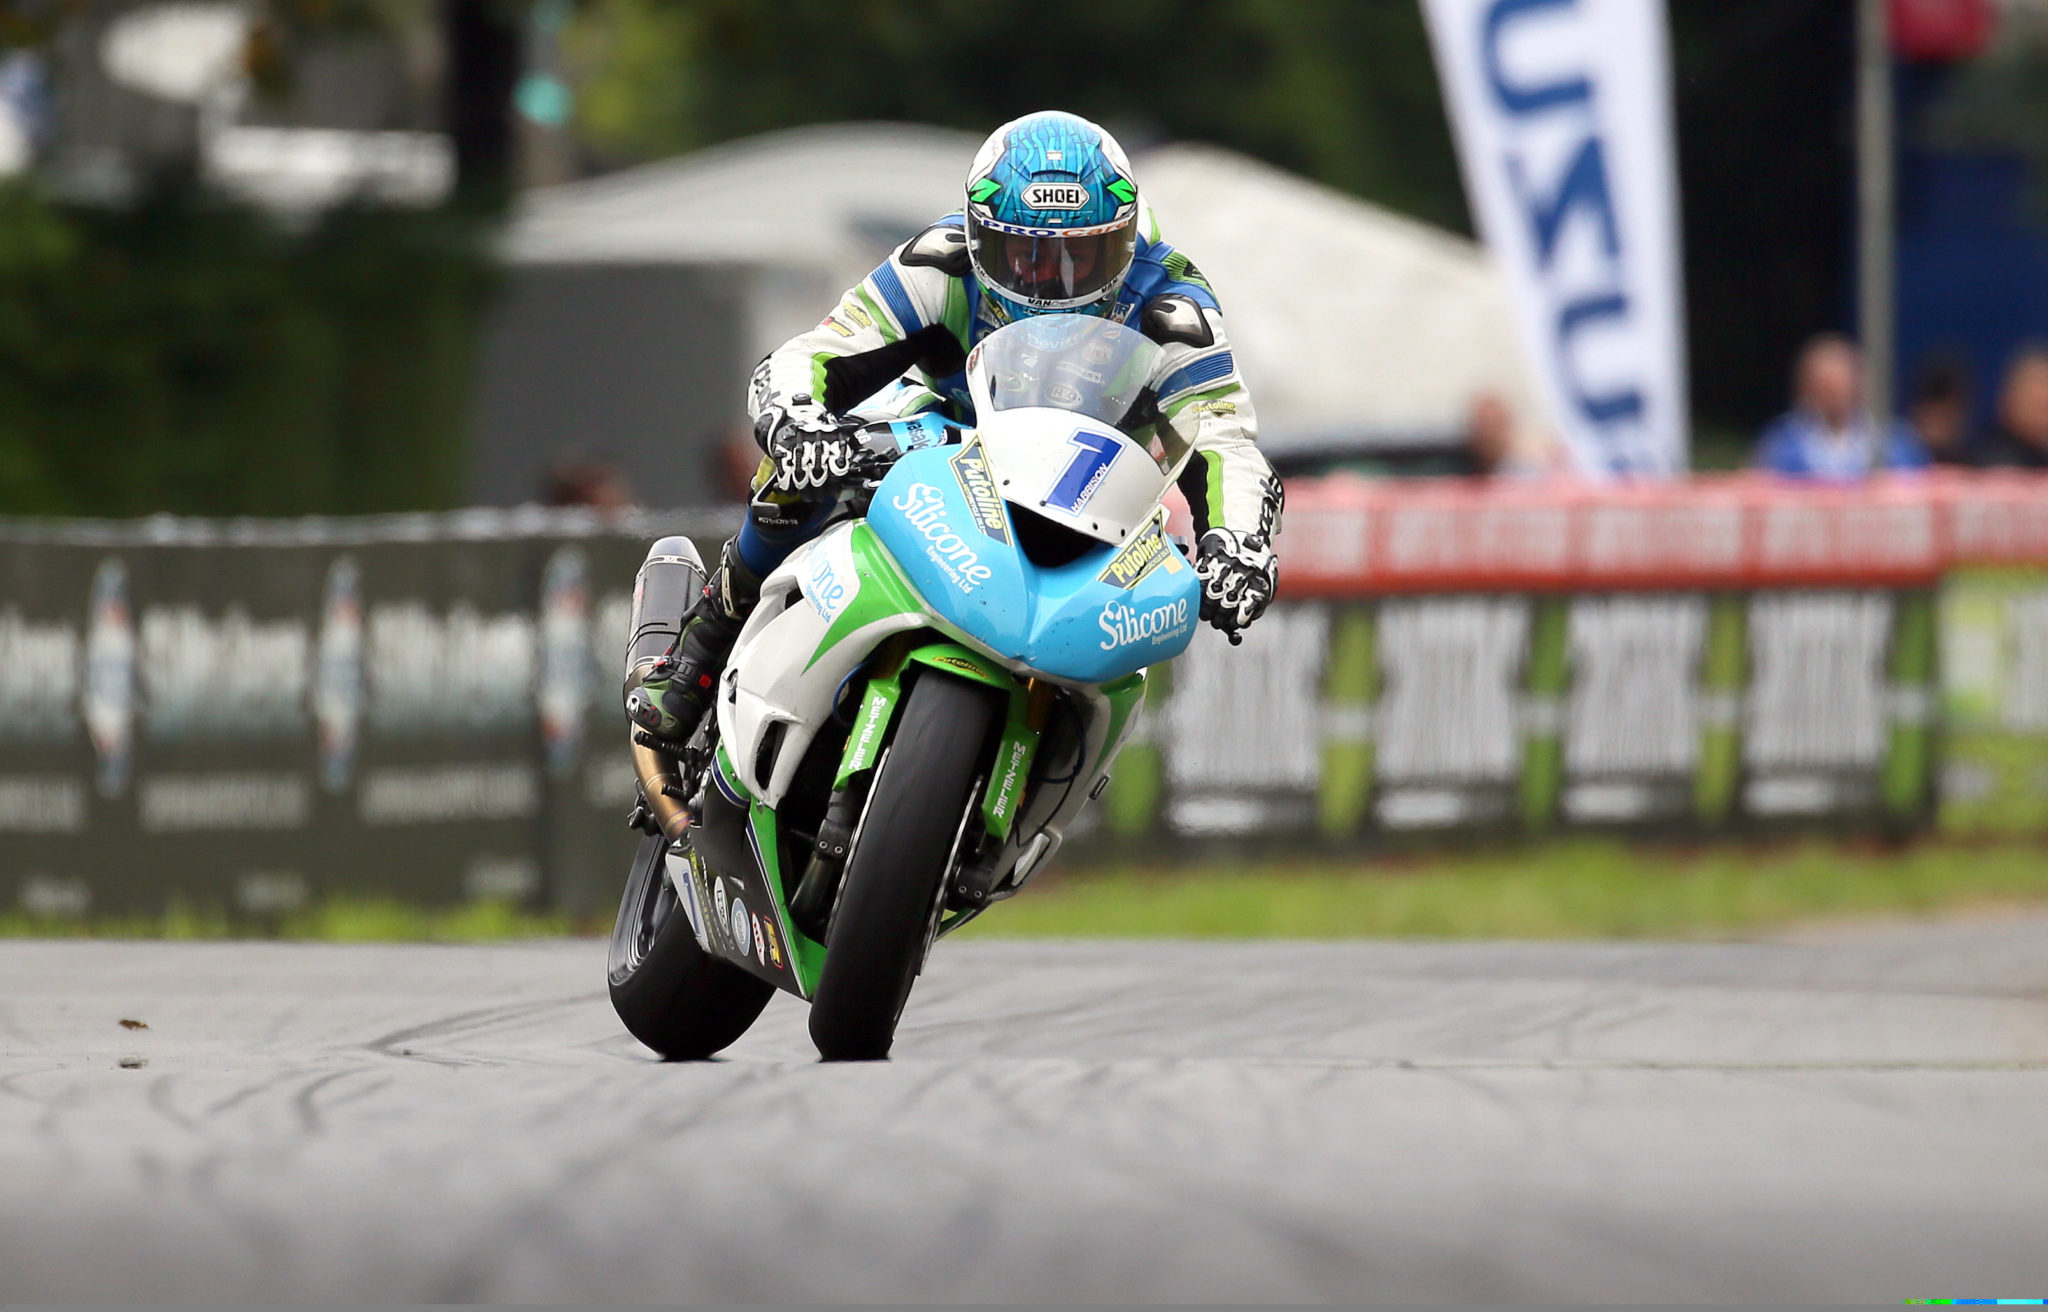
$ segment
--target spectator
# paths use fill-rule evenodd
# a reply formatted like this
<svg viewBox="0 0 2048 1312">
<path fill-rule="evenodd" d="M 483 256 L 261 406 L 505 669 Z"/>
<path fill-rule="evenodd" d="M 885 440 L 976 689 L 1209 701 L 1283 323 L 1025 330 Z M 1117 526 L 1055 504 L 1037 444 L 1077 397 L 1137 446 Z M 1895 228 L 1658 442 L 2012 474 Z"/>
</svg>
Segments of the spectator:
<svg viewBox="0 0 2048 1312">
<path fill-rule="evenodd" d="M 1542 477 L 1563 471 L 1562 452 L 1541 433 L 1534 433 L 1519 426 L 1509 405 L 1498 393 L 1488 390 L 1475 395 L 1466 416 L 1466 452 L 1471 473 L 1489 477 Z"/>
<path fill-rule="evenodd" d="M 1958 355 L 1941 351 L 1924 358 L 1916 379 L 1915 390 L 1907 411 L 1907 424 L 1933 463 L 1957 465 L 1970 463 L 1969 425 L 1973 392 L 1968 364 Z"/>
<path fill-rule="evenodd" d="M 1758 466 L 1789 477 L 1856 480 L 1869 474 L 1879 458 L 1878 443 L 1862 410 L 1862 361 L 1856 345 L 1838 334 L 1825 334 L 1811 339 L 1801 351 L 1796 373 L 1794 407 L 1771 424 L 1759 438 Z M 1893 468 L 1921 468 L 1927 464 L 1927 454 L 1905 426 L 1892 424 L 1884 437 L 1882 463 Z"/>
<path fill-rule="evenodd" d="M 634 501 L 630 488 L 620 470 L 601 462 L 577 459 L 558 464 L 550 473 L 544 493 L 545 504 L 552 507 L 589 507 L 608 512 L 616 512 L 632 508 Z"/>
<path fill-rule="evenodd" d="M 2010 365 L 2002 389 L 1996 426 L 1979 442 L 1977 464 L 1990 467 L 2048 468 L 2048 346 L 2036 345 L 2021 349 Z"/>
</svg>

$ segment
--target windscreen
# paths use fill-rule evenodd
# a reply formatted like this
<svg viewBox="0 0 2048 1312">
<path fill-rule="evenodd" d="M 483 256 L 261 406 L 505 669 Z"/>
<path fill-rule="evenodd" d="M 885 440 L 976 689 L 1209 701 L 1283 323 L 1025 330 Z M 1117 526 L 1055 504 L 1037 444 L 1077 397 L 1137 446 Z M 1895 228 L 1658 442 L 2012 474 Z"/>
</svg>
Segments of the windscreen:
<svg viewBox="0 0 2048 1312">
<path fill-rule="evenodd" d="M 1111 425 L 1128 434 L 1149 421 L 1149 416 L 1132 412 L 1145 395 L 1162 352 L 1160 347 L 1137 331 L 1100 318 L 1077 315 L 1042 315 L 1007 325 L 983 340 L 970 360 L 970 369 L 982 372 L 995 410 L 1040 407 L 1063 409 Z"/>
</svg>

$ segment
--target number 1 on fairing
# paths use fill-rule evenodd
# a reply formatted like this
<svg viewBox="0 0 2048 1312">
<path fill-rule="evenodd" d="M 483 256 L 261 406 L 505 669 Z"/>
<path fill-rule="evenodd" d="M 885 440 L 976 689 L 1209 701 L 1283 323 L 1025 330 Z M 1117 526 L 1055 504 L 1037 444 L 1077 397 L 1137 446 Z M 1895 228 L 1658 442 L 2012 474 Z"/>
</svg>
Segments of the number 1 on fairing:
<svg viewBox="0 0 2048 1312">
<path fill-rule="evenodd" d="M 1097 489 L 1122 448 L 1114 437 L 1082 429 L 1068 440 L 1079 449 L 1042 504 L 1071 513 L 1077 513 Z"/>
</svg>

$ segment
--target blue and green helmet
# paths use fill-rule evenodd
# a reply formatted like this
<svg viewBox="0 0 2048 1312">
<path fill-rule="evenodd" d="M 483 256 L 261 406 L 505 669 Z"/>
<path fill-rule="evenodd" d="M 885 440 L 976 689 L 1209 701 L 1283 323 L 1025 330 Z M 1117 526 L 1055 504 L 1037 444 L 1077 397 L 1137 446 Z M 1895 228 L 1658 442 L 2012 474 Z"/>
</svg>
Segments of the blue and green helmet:
<svg viewBox="0 0 2048 1312">
<path fill-rule="evenodd" d="M 1009 122 L 987 138 L 968 175 L 965 212 L 969 254 L 982 290 L 1002 316 L 1013 320 L 1046 313 L 1108 314 L 1131 264 L 1138 234 L 1139 198 L 1124 152 L 1106 131 L 1077 115 L 1045 110 Z"/>
</svg>

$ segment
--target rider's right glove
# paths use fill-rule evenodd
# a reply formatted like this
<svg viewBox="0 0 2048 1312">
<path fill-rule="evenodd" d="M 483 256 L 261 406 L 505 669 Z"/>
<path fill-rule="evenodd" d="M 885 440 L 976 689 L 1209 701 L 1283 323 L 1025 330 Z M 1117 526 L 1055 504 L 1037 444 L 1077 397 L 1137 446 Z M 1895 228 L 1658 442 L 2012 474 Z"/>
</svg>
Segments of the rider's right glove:
<svg viewBox="0 0 2048 1312">
<path fill-rule="evenodd" d="M 866 472 L 874 459 L 857 436 L 857 429 L 810 400 L 809 395 L 799 395 L 786 405 L 770 407 L 756 421 L 756 430 L 776 469 L 765 490 L 799 494 L 825 491 L 837 484 Z"/>
<path fill-rule="evenodd" d="M 1264 536 L 1215 527 L 1202 535 L 1197 548 L 1195 568 L 1202 585 L 1200 618 L 1228 635 L 1234 646 L 1242 641 L 1241 630 L 1257 619 L 1269 605 L 1277 588 L 1277 560 Z"/>
</svg>

